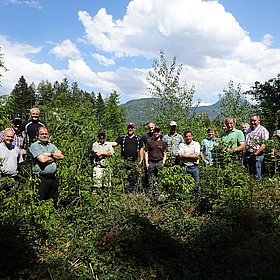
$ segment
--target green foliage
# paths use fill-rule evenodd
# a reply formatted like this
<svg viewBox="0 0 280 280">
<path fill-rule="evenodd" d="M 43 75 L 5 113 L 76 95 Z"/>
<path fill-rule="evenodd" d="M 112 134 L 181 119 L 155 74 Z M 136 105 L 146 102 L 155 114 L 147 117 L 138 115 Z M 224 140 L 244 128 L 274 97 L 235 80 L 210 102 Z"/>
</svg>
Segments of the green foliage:
<svg viewBox="0 0 280 280">
<path fill-rule="evenodd" d="M 189 108 L 190 110 L 194 92 L 194 88 L 188 89 L 186 82 L 181 82 L 180 79 L 182 71 L 182 65 L 177 66 L 176 57 L 174 57 L 169 66 L 168 64 L 163 50 L 161 50 L 159 60 L 154 60 L 153 70 L 149 72 L 147 79 L 149 85 L 148 89 L 151 94 L 155 97 L 160 98 L 160 114 L 156 117 L 156 121 L 159 126 L 166 128 L 171 119 L 177 121 L 179 125 L 184 124 L 188 116 Z"/>
<path fill-rule="evenodd" d="M 220 96 L 221 117 L 223 121 L 226 117 L 230 116 L 236 119 L 237 128 L 238 127 L 240 127 L 243 122 L 248 122 L 251 114 L 252 114 L 252 106 L 246 99 L 246 94 L 241 91 L 241 86 L 237 84 L 237 88 L 234 88 L 234 84 L 231 80 L 228 85 L 228 89 L 224 89 L 223 94 L 224 95 L 220 95 Z"/>
<path fill-rule="evenodd" d="M 258 106 L 259 112 L 262 118 L 262 123 L 271 131 L 275 130 L 277 123 L 274 122 L 277 118 L 277 112 L 280 106 L 280 75 L 278 74 L 276 78 L 273 78 L 267 81 L 262 84 L 259 82 L 255 82 L 255 85 L 246 93 L 252 95 Z"/>
<path fill-rule="evenodd" d="M 18 82 L 15 86 L 11 93 L 11 97 L 13 101 L 11 104 L 12 109 L 14 113 L 14 114 L 18 114 L 25 117 L 25 116 L 29 111 L 35 104 L 35 92 L 34 85 L 32 84 L 28 86 L 27 82 L 23 76 L 21 76 Z"/>
</svg>

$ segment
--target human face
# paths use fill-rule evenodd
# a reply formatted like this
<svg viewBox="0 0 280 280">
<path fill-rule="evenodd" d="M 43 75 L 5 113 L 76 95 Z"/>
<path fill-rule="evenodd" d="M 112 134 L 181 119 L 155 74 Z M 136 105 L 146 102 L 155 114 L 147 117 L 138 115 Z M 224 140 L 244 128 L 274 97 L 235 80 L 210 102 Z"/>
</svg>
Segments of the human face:
<svg viewBox="0 0 280 280">
<path fill-rule="evenodd" d="M 176 125 L 172 125 L 171 127 L 170 125 L 170 134 L 172 135 L 176 133 L 176 127 L 177 129 Z"/>
<path fill-rule="evenodd" d="M 234 129 L 235 125 L 234 120 L 232 119 L 227 119 L 225 122 L 227 132 L 228 131 L 232 131 Z"/>
<path fill-rule="evenodd" d="M 39 119 L 39 115 L 40 115 L 38 110 L 32 110 L 31 113 L 31 118 L 34 120 L 38 120 Z"/>
<path fill-rule="evenodd" d="M 155 124 L 151 123 L 148 125 L 148 131 L 151 133 L 153 133 L 155 126 Z"/>
<path fill-rule="evenodd" d="M 2 138 L 2 139 L 5 144 L 6 145 L 8 146 L 12 144 L 14 139 L 14 134 L 12 130 L 8 130 L 4 132 Z"/>
<path fill-rule="evenodd" d="M 105 137 L 106 136 L 103 135 L 99 136 L 99 142 L 102 144 L 106 143 L 105 142 Z"/>
<path fill-rule="evenodd" d="M 241 126 L 241 130 L 245 133 L 248 129 L 248 126 L 244 124 Z"/>
<path fill-rule="evenodd" d="M 160 136 L 161 132 L 157 130 L 155 131 L 154 132 L 154 136 L 157 140 Z"/>
<path fill-rule="evenodd" d="M 128 126 L 127 130 L 128 128 L 128 135 L 133 135 L 135 131 L 135 128 L 132 126 Z"/>
<path fill-rule="evenodd" d="M 209 139 L 210 138 L 214 138 L 215 134 L 214 130 L 211 130 L 207 132 L 208 134 Z"/>
<path fill-rule="evenodd" d="M 49 137 L 48 130 L 45 128 L 41 128 L 40 130 L 39 128 L 39 132 L 38 139 L 43 143 L 48 143 Z"/>
<path fill-rule="evenodd" d="M 252 116 L 250 119 L 250 121 L 251 127 L 255 128 L 256 127 L 260 124 L 260 119 L 256 116 Z"/>
<path fill-rule="evenodd" d="M 192 142 L 193 138 L 192 133 L 186 133 L 184 137 L 185 137 L 185 140 L 187 144 L 190 144 Z"/>
<path fill-rule="evenodd" d="M 20 123 L 16 122 L 18 123 L 12 123 L 11 126 L 14 130 L 15 131 L 19 131 L 20 125 Z"/>
</svg>

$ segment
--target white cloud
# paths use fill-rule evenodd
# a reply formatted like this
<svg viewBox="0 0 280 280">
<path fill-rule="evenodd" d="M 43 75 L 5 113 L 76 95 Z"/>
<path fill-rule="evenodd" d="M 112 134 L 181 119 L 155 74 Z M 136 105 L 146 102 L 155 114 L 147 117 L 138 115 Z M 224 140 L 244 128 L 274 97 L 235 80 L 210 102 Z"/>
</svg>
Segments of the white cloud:
<svg viewBox="0 0 280 280">
<path fill-rule="evenodd" d="M 59 44 L 50 50 L 50 52 L 58 58 L 61 59 L 67 58 L 76 59 L 81 57 L 80 51 L 79 51 L 77 47 L 71 40 L 67 39 L 68 40 L 64 40 L 61 44 Z"/>
<path fill-rule="evenodd" d="M 103 55 L 97 54 L 99 53 L 95 53 L 91 55 L 93 56 L 92 57 L 96 59 L 100 64 L 105 66 L 114 65 L 115 63 L 116 62 L 112 59 L 108 58 Z"/>
<path fill-rule="evenodd" d="M 55 70 L 52 66 L 46 63 L 42 63 L 40 64 L 32 61 L 28 56 L 30 54 L 36 54 L 41 51 L 41 47 L 35 47 L 30 45 L 13 42 L 9 41 L 7 37 L 0 35 L 0 41 L 1 51 L 4 55 L 3 58 L 4 64 L 8 71 L 3 73 L 3 68 L 0 72 L 4 75 L 1 80 L 0 94 L 9 94 L 16 84 L 21 76 L 23 75 L 28 83 L 34 82 L 36 84 L 43 80 L 47 79 L 54 82 L 56 80 L 62 80 L 64 76 L 62 71 Z"/>
</svg>

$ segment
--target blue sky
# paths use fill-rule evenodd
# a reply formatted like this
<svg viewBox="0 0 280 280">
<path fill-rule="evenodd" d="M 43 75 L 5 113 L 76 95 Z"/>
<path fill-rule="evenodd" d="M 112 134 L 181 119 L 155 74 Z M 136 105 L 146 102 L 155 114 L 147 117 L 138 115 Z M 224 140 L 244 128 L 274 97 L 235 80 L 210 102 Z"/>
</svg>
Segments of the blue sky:
<svg viewBox="0 0 280 280">
<path fill-rule="evenodd" d="M 167 58 L 176 56 L 177 62 L 183 64 L 182 80 L 186 81 L 189 87 L 195 86 L 194 102 L 199 99 L 206 104 L 215 103 L 231 79 L 236 86 L 240 83 L 242 90 L 247 90 L 257 81 L 263 82 L 278 75 L 280 67 L 280 32 L 278 27 L 279 1 L 271 0 L 264 1 L 248 0 L 244 1 L 230 0 L 211 1 L 193 0 L 135 0 L 131 1 L 117 0 L 94 1 L 90 0 L 0 0 L 0 45 L 5 65 L 10 71 L 2 72 L 0 94 L 10 93 L 20 76 L 24 76 L 29 84 L 33 81 L 36 85 L 44 79 L 52 83 L 67 78 L 70 83 L 76 81 L 83 90 L 101 92 L 106 98 L 112 90 L 116 90 L 120 95 L 121 102 L 151 96 L 147 90 L 146 76 L 152 65 L 154 59 L 158 57 L 160 48 L 165 51 Z"/>
</svg>

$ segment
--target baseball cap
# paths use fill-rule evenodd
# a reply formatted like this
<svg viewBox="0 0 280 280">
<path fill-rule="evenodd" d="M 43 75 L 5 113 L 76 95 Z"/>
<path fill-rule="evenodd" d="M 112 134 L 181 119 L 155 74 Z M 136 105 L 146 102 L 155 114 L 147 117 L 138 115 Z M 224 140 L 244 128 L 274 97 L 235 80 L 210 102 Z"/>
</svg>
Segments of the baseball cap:
<svg viewBox="0 0 280 280">
<path fill-rule="evenodd" d="M 160 132 L 161 131 L 159 127 L 155 127 L 154 130 L 154 132 Z"/>
<path fill-rule="evenodd" d="M 98 137 L 102 137 L 101 136 L 105 137 L 105 135 L 106 135 L 104 131 L 100 131 L 99 133 L 98 131 Z"/>
<path fill-rule="evenodd" d="M 131 127 L 135 128 L 135 124 L 133 122 L 129 122 L 131 123 L 128 123 L 127 127 Z"/>
<path fill-rule="evenodd" d="M 21 124 L 22 122 L 20 118 L 16 117 L 17 118 L 12 119 L 12 123 L 15 124 Z"/>
<path fill-rule="evenodd" d="M 177 123 L 175 121 L 171 121 L 170 124 L 170 126 L 177 126 Z"/>
</svg>

